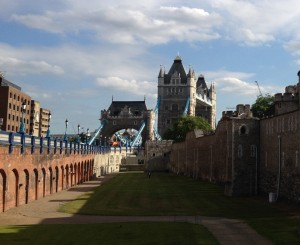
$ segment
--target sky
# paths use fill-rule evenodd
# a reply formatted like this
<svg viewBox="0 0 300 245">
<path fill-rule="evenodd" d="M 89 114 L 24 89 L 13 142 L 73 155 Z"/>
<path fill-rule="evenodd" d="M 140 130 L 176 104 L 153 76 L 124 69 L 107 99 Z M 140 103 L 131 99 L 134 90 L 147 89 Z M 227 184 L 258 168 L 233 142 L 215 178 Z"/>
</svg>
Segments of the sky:
<svg viewBox="0 0 300 245">
<path fill-rule="evenodd" d="M 87 2 L 79 0 L 25 0 L 0 0 L 0 71 L 4 73 L 6 79 L 22 87 L 22 91 L 40 102 L 42 107 L 52 110 L 51 133 L 65 133 L 65 119 L 69 121 L 68 134 L 77 133 L 77 127 L 79 123 L 85 132 L 88 127 L 92 131 L 100 126 L 100 111 L 108 108 L 112 100 L 119 101 L 129 100 L 140 101 L 145 99 L 148 109 L 154 109 L 157 101 L 157 85 L 159 70 L 162 64 L 168 72 L 177 54 L 181 56 L 186 72 L 191 65 L 198 76 L 203 74 L 208 85 L 214 82 L 217 92 L 217 120 L 221 119 L 222 111 L 231 110 L 238 104 L 253 104 L 259 94 L 258 83 L 262 94 L 283 93 L 286 86 L 298 83 L 297 73 L 300 69 L 300 6 L 298 0 L 197 0 L 146 0 L 113 0 L 107 1 L 91 0 Z"/>
</svg>

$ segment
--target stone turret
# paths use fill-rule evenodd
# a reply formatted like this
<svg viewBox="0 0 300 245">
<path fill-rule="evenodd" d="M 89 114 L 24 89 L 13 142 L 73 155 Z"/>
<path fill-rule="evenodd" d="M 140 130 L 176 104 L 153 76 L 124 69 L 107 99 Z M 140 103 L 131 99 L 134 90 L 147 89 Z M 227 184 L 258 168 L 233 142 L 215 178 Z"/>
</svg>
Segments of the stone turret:
<svg viewBox="0 0 300 245">
<path fill-rule="evenodd" d="M 194 116 L 195 116 L 196 98 L 196 85 L 195 74 L 191 66 L 189 69 L 187 80 L 187 83 L 189 90 L 188 94 L 189 92 L 190 101 L 189 110 L 188 114 Z"/>
</svg>

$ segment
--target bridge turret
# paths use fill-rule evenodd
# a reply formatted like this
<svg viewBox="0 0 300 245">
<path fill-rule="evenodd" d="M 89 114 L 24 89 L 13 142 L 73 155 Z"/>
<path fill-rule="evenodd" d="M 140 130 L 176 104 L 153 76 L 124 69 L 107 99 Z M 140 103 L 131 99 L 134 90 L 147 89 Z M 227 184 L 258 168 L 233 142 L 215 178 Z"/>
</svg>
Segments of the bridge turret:
<svg viewBox="0 0 300 245">
<path fill-rule="evenodd" d="M 188 74 L 187 79 L 188 92 L 190 100 L 189 109 L 189 115 L 195 116 L 196 100 L 196 83 L 195 74 L 191 66 L 190 66 Z"/>
<path fill-rule="evenodd" d="M 211 85 L 209 91 L 209 98 L 211 101 L 212 105 L 210 122 L 213 129 L 215 129 L 216 113 L 216 100 L 217 102 L 216 95 L 216 91 L 214 83 L 211 83 Z"/>
</svg>

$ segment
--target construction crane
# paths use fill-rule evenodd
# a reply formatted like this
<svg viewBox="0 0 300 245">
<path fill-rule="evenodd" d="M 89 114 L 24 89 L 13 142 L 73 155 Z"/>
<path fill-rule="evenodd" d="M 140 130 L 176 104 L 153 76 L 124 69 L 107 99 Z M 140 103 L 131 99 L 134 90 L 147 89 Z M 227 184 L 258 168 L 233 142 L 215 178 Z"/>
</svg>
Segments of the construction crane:
<svg viewBox="0 0 300 245">
<path fill-rule="evenodd" d="M 263 96 L 258 83 L 256 80 L 255 82 L 257 85 L 259 92 L 260 96 Z"/>
</svg>

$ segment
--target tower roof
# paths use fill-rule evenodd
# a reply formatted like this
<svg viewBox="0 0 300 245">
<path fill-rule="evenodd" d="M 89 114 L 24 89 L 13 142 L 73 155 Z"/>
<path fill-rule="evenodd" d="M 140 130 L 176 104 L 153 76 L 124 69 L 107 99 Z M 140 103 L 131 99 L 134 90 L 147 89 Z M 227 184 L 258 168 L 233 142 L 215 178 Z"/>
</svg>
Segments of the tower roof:
<svg viewBox="0 0 300 245">
<path fill-rule="evenodd" d="M 119 115 L 119 114 L 124 108 L 128 108 L 131 112 L 132 113 L 140 115 L 142 115 L 143 112 L 147 110 L 146 104 L 145 101 L 112 101 L 112 102 L 108 110 L 110 111 L 110 115 L 115 115 L 113 116 Z"/>
<path fill-rule="evenodd" d="M 180 74 L 182 84 L 187 82 L 187 76 L 184 68 L 182 62 L 181 57 L 178 55 L 177 55 L 168 73 L 165 78 L 165 82 L 168 83 L 170 83 L 171 78 L 174 73 L 177 72 L 179 74 Z"/>
<path fill-rule="evenodd" d="M 198 78 L 196 85 L 197 88 L 200 87 L 203 89 L 209 90 L 208 89 L 207 84 L 206 84 L 204 76 L 201 74 Z"/>
</svg>

